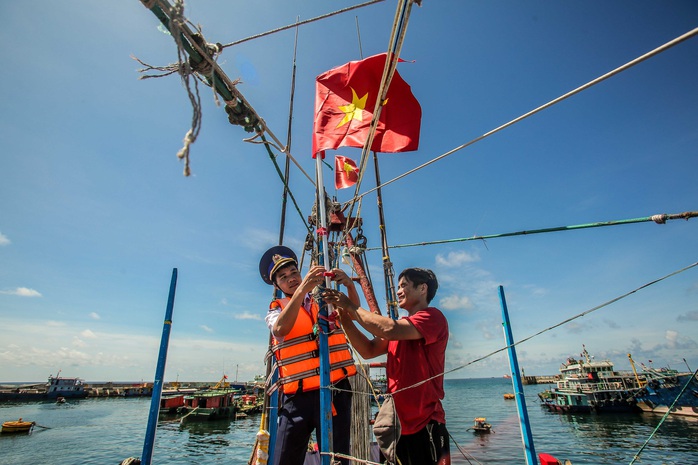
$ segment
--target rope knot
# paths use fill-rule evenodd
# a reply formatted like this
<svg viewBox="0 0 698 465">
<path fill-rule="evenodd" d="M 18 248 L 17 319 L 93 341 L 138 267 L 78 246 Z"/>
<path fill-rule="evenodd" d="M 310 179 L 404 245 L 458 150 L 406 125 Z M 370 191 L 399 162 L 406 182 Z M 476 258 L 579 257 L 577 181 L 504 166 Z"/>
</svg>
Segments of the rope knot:
<svg viewBox="0 0 698 465">
<path fill-rule="evenodd" d="M 222 51 L 222 45 L 218 43 L 215 44 L 206 42 L 203 36 L 199 32 L 191 35 L 192 39 L 207 56 L 212 60 Z M 209 60 L 203 59 L 198 62 L 194 61 L 191 56 L 188 61 L 191 69 L 205 76 L 211 76 L 213 69 L 213 65 Z"/>
<path fill-rule="evenodd" d="M 654 215 L 650 218 L 657 224 L 665 224 L 667 219 L 667 215 L 665 214 L 656 214 L 658 215 Z"/>
</svg>

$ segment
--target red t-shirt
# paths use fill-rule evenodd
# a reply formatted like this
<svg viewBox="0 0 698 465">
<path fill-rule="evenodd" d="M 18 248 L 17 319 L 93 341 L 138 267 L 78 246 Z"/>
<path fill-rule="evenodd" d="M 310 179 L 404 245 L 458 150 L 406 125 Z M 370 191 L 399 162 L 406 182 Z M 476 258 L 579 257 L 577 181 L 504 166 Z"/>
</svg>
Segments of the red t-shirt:
<svg viewBox="0 0 698 465">
<path fill-rule="evenodd" d="M 444 372 L 446 348 L 449 334 L 447 319 L 437 308 L 430 307 L 405 318 L 422 334 L 422 339 L 411 340 L 389 341 L 386 372 L 388 383 L 388 392 L 392 393 Z M 400 421 L 403 435 L 413 434 L 424 428 L 432 419 L 445 424 L 445 413 L 440 400 L 444 398 L 443 375 L 421 385 L 394 394 L 395 407 Z"/>
</svg>

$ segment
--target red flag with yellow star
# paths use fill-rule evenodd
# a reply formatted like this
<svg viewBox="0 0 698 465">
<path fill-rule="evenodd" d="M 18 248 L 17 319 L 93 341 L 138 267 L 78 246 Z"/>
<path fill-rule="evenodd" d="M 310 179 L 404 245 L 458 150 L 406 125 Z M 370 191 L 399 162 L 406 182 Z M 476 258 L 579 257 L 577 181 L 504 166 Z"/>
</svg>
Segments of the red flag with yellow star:
<svg viewBox="0 0 698 465">
<path fill-rule="evenodd" d="M 336 189 L 340 189 L 350 187 L 356 183 L 358 179 L 358 169 L 355 161 L 347 157 L 341 156 L 335 156 L 335 185 Z"/>
<path fill-rule="evenodd" d="M 362 60 L 350 62 L 319 75 L 316 79 L 316 96 L 313 141 L 313 155 L 321 151 L 345 146 L 352 147 L 363 147 L 367 139 L 387 54 L 383 53 Z M 410 87 L 399 75 L 396 70 L 381 111 L 371 150 L 378 152 L 397 152 L 412 151 L 418 149 L 421 118 L 421 107 L 411 91 Z"/>
</svg>

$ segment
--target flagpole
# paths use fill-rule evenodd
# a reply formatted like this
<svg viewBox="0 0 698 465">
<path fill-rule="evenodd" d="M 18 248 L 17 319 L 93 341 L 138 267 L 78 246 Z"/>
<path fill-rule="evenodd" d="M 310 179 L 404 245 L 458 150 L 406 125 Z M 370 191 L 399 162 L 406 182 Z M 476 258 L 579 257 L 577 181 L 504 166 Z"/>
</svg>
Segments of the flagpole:
<svg viewBox="0 0 698 465">
<path fill-rule="evenodd" d="M 319 344 L 320 372 L 320 407 L 321 417 L 320 439 L 321 465 L 331 465 L 329 452 L 333 450 L 332 439 L 332 403 L 330 387 L 329 346 L 328 341 L 329 325 L 328 321 L 329 311 L 329 305 L 325 303 L 321 296 L 318 296 L 319 311 L 318 316 L 318 324 L 320 328 L 318 340 Z M 314 155 L 316 166 L 317 192 L 316 202 L 320 224 L 316 231 L 320 250 L 319 262 L 327 268 L 332 268 L 329 259 L 325 193 L 322 164 L 323 162 L 324 152 Z M 331 281 L 331 273 L 326 271 L 324 287 L 330 287 Z"/>
</svg>

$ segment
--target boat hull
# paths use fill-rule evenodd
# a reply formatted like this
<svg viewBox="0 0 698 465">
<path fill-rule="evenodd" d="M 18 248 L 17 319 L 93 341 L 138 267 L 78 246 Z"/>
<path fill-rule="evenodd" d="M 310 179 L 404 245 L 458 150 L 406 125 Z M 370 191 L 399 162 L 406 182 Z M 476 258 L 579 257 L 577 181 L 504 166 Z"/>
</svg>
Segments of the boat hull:
<svg viewBox="0 0 698 465">
<path fill-rule="evenodd" d="M 9 434 L 26 433 L 30 432 L 33 428 L 35 424 L 34 422 L 11 421 L 3 422 L 1 432 L 4 434 Z"/>
<path fill-rule="evenodd" d="M 643 412 L 664 414 L 669 412 L 673 415 L 677 415 L 698 417 L 698 379 L 691 373 L 684 373 L 671 376 L 665 376 L 651 380 L 635 397 L 638 406 Z M 669 409 L 673 404 L 673 408 Z"/>
<path fill-rule="evenodd" d="M 653 406 L 645 402 L 638 402 L 638 406 L 643 412 L 648 413 L 653 413 L 664 414 L 669 411 L 669 406 Z M 673 415 L 678 415 L 696 417 L 698 418 L 698 407 L 675 407 L 669 412 Z"/>
<path fill-rule="evenodd" d="M 82 399 L 87 397 L 87 392 L 81 392 L 47 393 L 33 393 L 11 392 L 0 392 L 0 401 L 55 401 L 60 397 L 67 399 Z"/>
<path fill-rule="evenodd" d="M 181 409 L 179 412 L 185 415 L 181 419 L 181 423 L 194 422 L 216 421 L 223 420 L 229 420 L 234 417 L 236 410 L 235 406 L 228 406 L 230 407 L 208 408 L 201 408 L 189 411 L 185 408 Z"/>
</svg>

